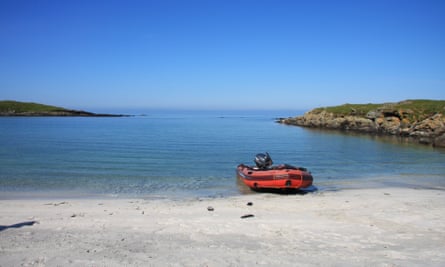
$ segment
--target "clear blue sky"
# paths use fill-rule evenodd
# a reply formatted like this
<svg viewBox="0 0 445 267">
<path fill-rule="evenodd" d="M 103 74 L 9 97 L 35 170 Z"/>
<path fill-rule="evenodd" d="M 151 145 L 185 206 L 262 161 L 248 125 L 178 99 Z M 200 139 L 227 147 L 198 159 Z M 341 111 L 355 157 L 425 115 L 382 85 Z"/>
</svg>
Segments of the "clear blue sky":
<svg viewBox="0 0 445 267">
<path fill-rule="evenodd" d="M 74 108 L 144 108 L 225 109 L 303 109 L 347 103 L 385 102 L 416 98 L 431 99 L 445 99 L 445 1 L 422 0 L 316 1 L 208 0 L 204 1 L 134 0 L 121 1 L 65 0 L 0 0 L 0 99 L 40 102 Z"/>
</svg>

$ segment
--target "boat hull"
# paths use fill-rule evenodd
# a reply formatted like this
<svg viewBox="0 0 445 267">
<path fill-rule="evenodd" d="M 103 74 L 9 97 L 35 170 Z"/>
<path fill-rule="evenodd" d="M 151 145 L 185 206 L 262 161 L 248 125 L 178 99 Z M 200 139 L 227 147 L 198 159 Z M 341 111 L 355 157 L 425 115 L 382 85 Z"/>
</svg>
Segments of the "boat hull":
<svg viewBox="0 0 445 267">
<path fill-rule="evenodd" d="M 305 188 L 311 186 L 313 182 L 313 176 L 303 168 L 298 168 L 288 165 L 280 166 L 264 170 L 257 169 L 241 164 L 237 168 L 237 177 L 244 182 L 244 184 L 254 190 L 267 189 L 296 189 Z"/>
</svg>

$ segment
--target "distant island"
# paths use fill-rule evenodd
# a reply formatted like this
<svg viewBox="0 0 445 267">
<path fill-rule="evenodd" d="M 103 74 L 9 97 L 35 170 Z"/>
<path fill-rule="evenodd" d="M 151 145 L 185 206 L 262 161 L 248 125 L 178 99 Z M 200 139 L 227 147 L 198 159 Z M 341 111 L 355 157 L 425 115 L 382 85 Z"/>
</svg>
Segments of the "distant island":
<svg viewBox="0 0 445 267">
<path fill-rule="evenodd" d="M 333 129 L 347 131 L 353 131 L 374 134 L 381 134 L 405 137 L 419 143 L 432 145 L 436 147 L 445 147 L 445 100 L 407 100 L 395 103 L 371 104 L 346 104 L 338 106 L 317 108 L 310 111 L 299 117 L 279 118 L 278 122 L 284 124 L 326 129 Z"/>
<path fill-rule="evenodd" d="M 0 116 L 31 116 L 35 117 L 39 116 L 43 116 L 76 117 L 123 117 L 128 115 L 108 114 L 99 114 L 85 111 L 77 110 L 72 110 L 59 107 L 36 103 L 22 102 L 6 100 L 4 101 L 0 101 Z"/>
</svg>

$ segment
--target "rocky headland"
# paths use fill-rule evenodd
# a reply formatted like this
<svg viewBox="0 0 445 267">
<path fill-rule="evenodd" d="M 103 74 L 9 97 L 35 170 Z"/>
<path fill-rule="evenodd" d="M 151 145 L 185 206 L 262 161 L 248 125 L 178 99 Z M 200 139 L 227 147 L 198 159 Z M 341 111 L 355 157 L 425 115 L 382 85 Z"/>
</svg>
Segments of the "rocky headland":
<svg viewBox="0 0 445 267">
<path fill-rule="evenodd" d="M 423 144 L 432 145 L 436 147 L 445 147 L 445 101 L 439 100 L 408 100 L 396 103 L 372 104 L 345 104 L 340 106 L 319 108 L 314 109 L 306 113 L 302 116 L 278 119 L 279 123 L 315 128 L 330 129 L 359 132 L 371 134 L 378 134 L 398 136 Z"/>
<path fill-rule="evenodd" d="M 0 116 L 20 116 L 24 117 L 28 116 L 35 117 L 43 116 L 62 117 L 122 117 L 128 115 L 114 114 L 101 114 L 95 113 L 79 110 L 74 110 L 53 106 L 36 103 L 21 102 L 15 101 L 10 101 L 0 101 Z"/>
</svg>

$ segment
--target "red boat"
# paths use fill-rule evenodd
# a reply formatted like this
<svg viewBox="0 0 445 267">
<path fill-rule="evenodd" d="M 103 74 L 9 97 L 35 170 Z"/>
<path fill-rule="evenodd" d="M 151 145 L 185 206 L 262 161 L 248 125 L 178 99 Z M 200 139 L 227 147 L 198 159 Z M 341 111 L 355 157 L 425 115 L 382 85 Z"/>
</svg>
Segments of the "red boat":
<svg viewBox="0 0 445 267">
<path fill-rule="evenodd" d="M 261 153 L 256 155 L 255 159 L 256 167 L 247 166 L 243 164 L 238 165 L 237 170 L 237 176 L 249 187 L 254 190 L 267 189 L 300 189 L 308 187 L 312 185 L 313 179 L 312 175 L 304 168 L 291 166 L 293 165 L 284 164 L 273 167 L 272 164 L 273 163 L 268 153 L 264 154 Z"/>
</svg>

